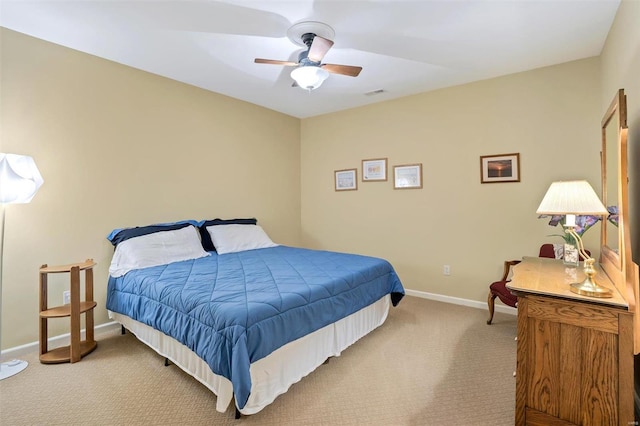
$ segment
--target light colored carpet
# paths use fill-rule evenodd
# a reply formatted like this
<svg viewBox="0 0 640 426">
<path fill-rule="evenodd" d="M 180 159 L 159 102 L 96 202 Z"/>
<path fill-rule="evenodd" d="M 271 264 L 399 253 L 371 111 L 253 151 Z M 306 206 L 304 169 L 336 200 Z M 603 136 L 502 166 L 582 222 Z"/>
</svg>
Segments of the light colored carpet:
<svg viewBox="0 0 640 426">
<path fill-rule="evenodd" d="M 487 311 L 406 296 L 397 308 L 392 308 L 386 323 L 292 387 L 261 412 L 235 420 L 233 407 L 220 414 L 215 409 L 216 397 L 209 390 L 175 366 L 164 367 L 164 359 L 130 335 L 100 335 L 97 350 L 74 364 L 42 365 L 35 353 L 24 357 L 30 364 L 26 371 L 0 382 L 0 425 L 11 425 L 287 425 L 513 425 L 515 408 L 516 316 L 497 313 L 491 326 L 486 325 Z"/>
</svg>

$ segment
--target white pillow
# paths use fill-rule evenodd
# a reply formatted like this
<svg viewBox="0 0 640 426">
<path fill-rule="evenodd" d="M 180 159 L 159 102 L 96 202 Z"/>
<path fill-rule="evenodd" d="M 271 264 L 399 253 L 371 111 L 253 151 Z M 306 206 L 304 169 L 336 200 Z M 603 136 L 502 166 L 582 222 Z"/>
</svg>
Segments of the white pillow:
<svg viewBox="0 0 640 426">
<path fill-rule="evenodd" d="M 250 225 L 232 224 L 230 225 L 220 225 L 210 226 L 206 228 L 210 235 L 214 246 L 218 254 L 223 254 L 255 249 L 273 247 L 279 245 L 272 242 L 260 225 Z"/>
<path fill-rule="evenodd" d="M 119 277 L 134 269 L 138 269 L 180 261 L 204 257 L 210 255 L 203 249 L 197 229 L 191 225 L 177 230 L 163 231 L 128 239 L 118 244 L 115 251 L 109 270 L 109 274 L 114 277 Z"/>
</svg>

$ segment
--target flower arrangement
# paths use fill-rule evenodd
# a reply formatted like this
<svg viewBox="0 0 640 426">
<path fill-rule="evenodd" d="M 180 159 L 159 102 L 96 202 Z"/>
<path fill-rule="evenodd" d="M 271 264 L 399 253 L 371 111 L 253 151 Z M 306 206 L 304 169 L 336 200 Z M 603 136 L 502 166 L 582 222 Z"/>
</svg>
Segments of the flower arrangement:
<svg viewBox="0 0 640 426">
<path fill-rule="evenodd" d="M 576 215 L 576 224 L 574 230 L 581 238 L 584 233 L 599 221 L 600 221 L 602 217 L 589 215 Z M 549 226 L 555 226 L 561 223 L 563 231 L 564 228 L 566 217 L 565 215 L 540 215 L 539 218 L 545 218 L 550 217 Z M 567 244 L 574 244 L 574 238 L 569 234 L 564 232 L 561 234 L 553 234 L 549 236 L 560 236 Z"/>
<path fill-rule="evenodd" d="M 619 217 L 618 206 L 608 206 L 607 209 L 609 213 L 608 220 L 610 222 L 615 226 L 618 227 L 619 219 Z"/>
</svg>

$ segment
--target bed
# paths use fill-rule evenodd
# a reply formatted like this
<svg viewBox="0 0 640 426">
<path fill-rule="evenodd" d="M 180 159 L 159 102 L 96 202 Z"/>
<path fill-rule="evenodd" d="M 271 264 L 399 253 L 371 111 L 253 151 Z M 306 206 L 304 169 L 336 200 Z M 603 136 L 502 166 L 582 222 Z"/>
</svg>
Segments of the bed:
<svg viewBox="0 0 640 426">
<path fill-rule="evenodd" d="M 215 220 L 199 222 L 193 221 L 114 231 L 108 238 L 116 247 L 110 270 L 107 295 L 107 308 L 111 317 L 137 336 L 143 342 L 204 384 L 217 395 L 216 409 L 223 413 L 234 400 L 236 413 L 255 414 L 332 356 L 336 356 L 353 343 L 384 323 L 391 305 L 398 305 L 404 294 L 404 289 L 392 266 L 386 260 L 365 256 L 275 245 L 253 219 L 245 222 Z"/>
</svg>

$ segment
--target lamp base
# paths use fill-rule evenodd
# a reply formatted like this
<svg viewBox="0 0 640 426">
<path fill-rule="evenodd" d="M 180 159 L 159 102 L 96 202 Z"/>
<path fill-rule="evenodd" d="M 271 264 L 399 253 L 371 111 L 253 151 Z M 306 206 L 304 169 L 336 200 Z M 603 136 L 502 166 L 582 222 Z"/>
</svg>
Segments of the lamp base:
<svg viewBox="0 0 640 426">
<path fill-rule="evenodd" d="M 572 283 L 570 286 L 570 291 L 584 296 L 588 296 L 602 298 L 609 298 L 613 296 L 612 290 L 601 286 L 596 283 L 591 277 L 587 276 L 587 277 L 583 282 L 579 283 Z"/>
<path fill-rule="evenodd" d="M 11 361 L 0 363 L 0 380 L 2 380 L 17 374 L 25 369 L 28 365 L 28 361 L 18 360 L 11 360 Z"/>
</svg>

